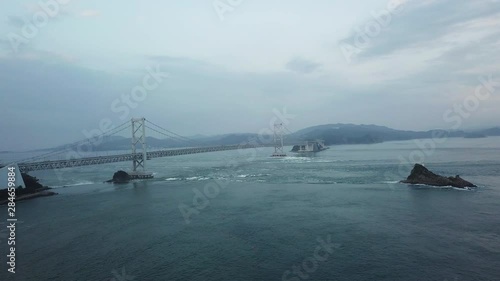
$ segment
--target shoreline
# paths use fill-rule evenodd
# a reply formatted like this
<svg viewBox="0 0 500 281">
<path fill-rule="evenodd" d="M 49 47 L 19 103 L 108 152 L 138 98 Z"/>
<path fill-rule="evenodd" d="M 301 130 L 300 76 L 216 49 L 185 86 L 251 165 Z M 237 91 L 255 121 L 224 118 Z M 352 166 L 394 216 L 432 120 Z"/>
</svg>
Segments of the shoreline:
<svg viewBox="0 0 500 281">
<path fill-rule="evenodd" d="M 21 195 L 15 198 L 14 202 L 15 202 L 32 199 L 40 197 L 46 197 L 51 196 L 59 194 L 58 193 L 51 191 L 47 190 L 43 190 L 41 191 L 40 191 L 33 193 Z M 0 201 L 0 205 L 4 205 L 11 201 L 7 199 L 5 200 Z"/>
<path fill-rule="evenodd" d="M 53 189 L 47 186 L 43 186 L 36 177 L 31 176 L 26 173 L 20 173 L 23 180 L 25 187 L 20 186 L 14 189 L 15 195 L 14 202 L 32 199 L 34 198 L 52 196 L 58 194 L 58 193 L 49 190 Z M 8 195 L 13 191 L 9 192 L 12 188 L 0 189 L 0 205 L 4 205 L 9 203 L 13 199 Z"/>
</svg>

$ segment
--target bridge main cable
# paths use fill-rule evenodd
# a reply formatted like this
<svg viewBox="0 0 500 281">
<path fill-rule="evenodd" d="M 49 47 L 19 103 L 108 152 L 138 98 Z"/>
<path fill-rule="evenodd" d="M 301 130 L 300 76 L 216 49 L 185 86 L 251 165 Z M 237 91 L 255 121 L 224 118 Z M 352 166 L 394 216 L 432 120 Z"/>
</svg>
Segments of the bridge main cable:
<svg viewBox="0 0 500 281">
<path fill-rule="evenodd" d="M 165 150 L 137 153 L 101 156 L 78 158 L 72 158 L 61 160 L 47 160 L 39 162 L 30 162 L 18 163 L 20 170 L 24 172 L 39 170 L 59 169 L 64 168 L 111 163 L 117 162 L 145 160 L 155 158 L 191 154 L 231 150 L 265 147 L 270 146 L 269 144 L 247 143 L 236 145 L 200 146 L 186 148 Z M 149 121 L 147 122 L 160 130 L 147 126 L 147 128 L 173 139 L 179 140 L 185 142 L 196 143 L 195 141 L 172 132 L 161 127 Z M 112 129 L 107 132 L 93 138 L 100 137 L 106 135 L 113 135 L 132 127 L 133 121 L 131 125 L 125 126 L 128 122 Z M 45 154 L 44 156 L 57 154 L 67 152 L 69 148 L 80 144 L 85 141 L 90 143 L 91 138 L 75 143 L 69 146 L 64 147 L 61 152 L 53 152 Z M 29 159 L 41 158 L 37 156 Z M 145 134 L 141 137 L 145 139 Z M 146 119 L 142 118 L 145 123 Z M 144 129 L 146 126 L 144 123 Z M 161 132 L 161 130 L 166 132 Z"/>
<path fill-rule="evenodd" d="M 14 163 L 28 162 L 32 161 L 46 158 L 66 153 L 79 146 L 88 142 L 92 145 L 93 141 L 92 140 L 106 136 L 110 136 L 115 135 L 127 129 L 132 125 L 127 121 L 118 126 L 92 138 L 92 139 L 89 138 L 69 144 L 64 146 L 59 150 L 52 151 L 44 154 L 38 155 L 28 158 L 17 161 Z M 122 127 L 127 124 L 129 126 Z"/>
<path fill-rule="evenodd" d="M 164 131 L 165 132 L 161 132 L 155 129 L 148 126 L 145 126 L 148 128 L 156 132 L 173 139 L 176 139 L 183 142 L 190 142 L 188 143 L 199 145 L 199 143 L 193 140 L 183 136 L 175 133 L 164 128 L 148 120 L 145 121 L 159 129 Z"/>
</svg>

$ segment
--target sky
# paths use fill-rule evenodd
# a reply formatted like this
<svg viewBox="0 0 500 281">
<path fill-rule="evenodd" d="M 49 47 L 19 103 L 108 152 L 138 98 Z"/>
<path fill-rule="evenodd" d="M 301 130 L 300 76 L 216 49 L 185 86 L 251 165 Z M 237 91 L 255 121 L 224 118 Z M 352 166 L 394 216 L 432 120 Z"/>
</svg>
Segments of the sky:
<svg viewBox="0 0 500 281">
<path fill-rule="evenodd" d="M 292 131 L 315 125 L 334 123 L 373 124 L 408 130 L 487 128 L 500 125 L 500 0 L 316 0 L 312 1 L 294 0 L 185 0 L 120 0 L 20 0 L 0 2 L 0 150 L 22 150 L 49 147 L 83 139 L 88 135 L 111 126 L 117 126 L 135 117 L 143 117 L 181 135 L 210 135 L 241 132 L 257 133 L 270 126 L 277 111 L 293 115 L 286 125 Z"/>
</svg>

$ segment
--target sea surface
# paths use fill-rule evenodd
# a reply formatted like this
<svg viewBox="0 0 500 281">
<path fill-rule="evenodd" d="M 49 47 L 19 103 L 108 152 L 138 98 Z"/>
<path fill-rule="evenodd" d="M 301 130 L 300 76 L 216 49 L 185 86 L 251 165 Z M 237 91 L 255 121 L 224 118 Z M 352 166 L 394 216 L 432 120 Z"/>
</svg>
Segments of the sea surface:
<svg viewBox="0 0 500 281">
<path fill-rule="evenodd" d="M 147 162 L 147 169 L 155 173 L 155 179 L 119 185 L 102 183 L 120 169 L 130 169 L 131 163 L 121 163 L 33 173 L 44 184 L 55 187 L 59 195 L 16 203 L 16 215 L 19 221 L 16 228 L 16 274 L 7 273 L 6 257 L 7 253 L 6 207 L 1 205 L 0 236 L 0 280 L 38 281 L 53 280 L 73 281 L 184 280 L 340 280 L 350 281 L 373 280 L 445 281 L 500 280 L 500 137 L 480 139 L 450 139 L 438 144 L 430 140 L 390 142 L 380 144 L 332 146 L 329 150 L 303 157 L 291 154 L 284 158 L 271 158 L 272 148 L 253 150 L 220 152 L 155 159 Z M 409 173 L 415 160 L 437 173 L 452 176 L 457 174 L 479 186 L 475 189 L 463 190 L 450 187 L 440 188 L 399 184 Z M 0 161 L 5 162 L 27 156 L 14 153 L 0 154 Z"/>
</svg>

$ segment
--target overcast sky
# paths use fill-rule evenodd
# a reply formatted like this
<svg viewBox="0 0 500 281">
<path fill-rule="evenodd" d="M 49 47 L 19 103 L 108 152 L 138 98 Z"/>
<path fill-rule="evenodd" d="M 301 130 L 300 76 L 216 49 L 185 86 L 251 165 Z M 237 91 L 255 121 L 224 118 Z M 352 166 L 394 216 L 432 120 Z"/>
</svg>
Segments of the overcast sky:
<svg viewBox="0 0 500 281">
<path fill-rule="evenodd" d="M 334 123 L 378 124 L 400 129 L 422 130 L 438 128 L 450 129 L 455 123 L 448 120 L 456 114 L 449 112 L 472 96 L 482 76 L 500 80 L 500 2 L 495 0 L 413 0 L 394 2 L 383 0 L 286 0 L 192 0 L 188 1 L 132 0 L 58 0 L 19 1 L 2 1 L 0 6 L 0 151 L 49 147 L 84 138 L 84 130 L 98 129 L 102 119 L 118 125 L 133 117 L 143 116 L 157 124 L 183 135 L 257 132 L 269 126 L 274 110 L 284 110 L 296 116 L 288 126 L 292 131 L 313 125 Z M 500 126 L 500 84 L 499 89 L 473 107 L 462 119 L 461 129 Z M 131 92 L 144 86 L 144 80 L 148 80 L 146 95 L 134 100 Z M 150 71 L 161 73 L 148 78 Z M 44 8 L 38 3 L 53 3 Z"/>
</svg>

